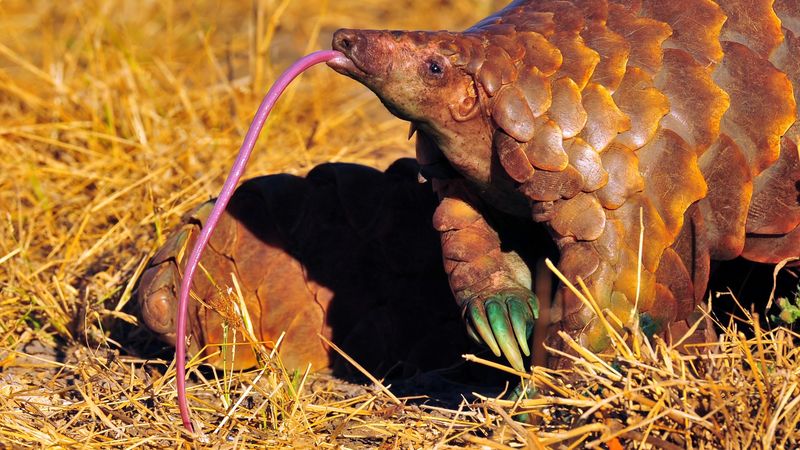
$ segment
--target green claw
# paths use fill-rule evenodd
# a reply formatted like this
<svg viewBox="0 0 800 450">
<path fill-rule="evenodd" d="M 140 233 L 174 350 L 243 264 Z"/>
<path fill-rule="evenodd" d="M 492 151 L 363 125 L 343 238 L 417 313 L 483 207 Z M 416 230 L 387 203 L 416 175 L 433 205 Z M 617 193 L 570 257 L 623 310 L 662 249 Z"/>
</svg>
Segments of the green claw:
<svg viewBox="0 0 800 450">
<path fill-rule="evenodd" d="M 479 344 L 483 344 L 483 342 L 479 335 L 476 332 L 474 328 L 471 323 L 467 322 L 466 327 L 468 336 L 476 343 Z"/>
<path fill-rule="evenodd" d="M 488 301 L 485 306 L 489 322 L 499 345 L 503 353 L 514 369 L 525 372 L 525 367 L 520 354 L 517 341 L 512 333 L 512 328 L 506 311 L 503 305 L 495 301 Z"/>
<path fill-rule="evenodd" d="M 479 303 L 475 303 L 469 307 L 469 315 L 477 331 L 482 338 L 482 342 L 489 346 L 490 349 L 498 358 L 501 354 L 500 349 L 496 341 L 488 320 L 486 316 L 486 313 Z"/>
<path fill-rule="evenodd" d="M 538 299 L 535 294 L 531 293 L 528 298 L 528 303 L 532 312 L 533 316 L 533 319 L 538 319 L 539 317 L 539 306 Z"/>
<path fill-rule="evenodd" d="M 531 312 L 529 308 L 520 301 L 514 298 L 507 300 L 510 320 L 513 330 L 521 350 L 526 356 L 530 356 L 530 352 L 528 342 L 533 326 Z"/>
</svg>

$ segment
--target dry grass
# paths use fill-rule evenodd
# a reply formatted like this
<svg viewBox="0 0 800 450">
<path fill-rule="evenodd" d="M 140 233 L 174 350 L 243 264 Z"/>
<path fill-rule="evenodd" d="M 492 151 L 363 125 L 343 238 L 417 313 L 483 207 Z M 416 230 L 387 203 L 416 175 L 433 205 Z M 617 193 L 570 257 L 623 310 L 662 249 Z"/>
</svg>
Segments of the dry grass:
<svg viewBox="0 0 800 450">
<path fill-rule="evenodd" d="M 759 331 L 747 339 L 732 324 L 710 356 L 686 356 L 657 341 L 652 348 L 639 340 L 618 341 L 614 355 L 599 357 L 580 348 L 575 380 L 542 370 L 529 377 L 544 395 L 515 404 L 486 398 L 452 411 L 403 403 L 376 386 L 353 386 L 321 376 L 285 372 L 278 362 L 252 372 L 215 374 L 190 365 L 196 382 L 189 392 L 201 437 L 185 435 L 175 405 L 174 372 L 168 362 L 127 357 L 126 341 L 141 339 L 136 333 L 113 340 L 111 329 L 134 330 L 135 316 L 129 315 L 133 281 L 167 232 L 190 207 L 216 194 L 257 104 L 273 77 L 294 59 L 310 50 L 327 47 L 331 32 L 338 27 L 459 28 L 487 14 L 494 6 L 478 0 L 416 2 L 375 0 L 211 2 L 93 0 L 68 2 L 0 1 L 0 365 L 0 447 L 163 447 L 167 446 L 401 448 L 464 446 L 549 448 L 595 446 L 649 448 L 796 448 L 800 443 L 800 364 L 796 336 L 785 330 Z M 250 173 L 303 172 L 320 162 L 342 160 L 378 165 L 410 153 L 405 124 L 393 118 L 360 85 L 318 67 L 293 86 L 271 120 L 250 165 Z M 509 420 L 516 410 L 528 410 L 539 422 L 533 427 Z"/>
</svg>

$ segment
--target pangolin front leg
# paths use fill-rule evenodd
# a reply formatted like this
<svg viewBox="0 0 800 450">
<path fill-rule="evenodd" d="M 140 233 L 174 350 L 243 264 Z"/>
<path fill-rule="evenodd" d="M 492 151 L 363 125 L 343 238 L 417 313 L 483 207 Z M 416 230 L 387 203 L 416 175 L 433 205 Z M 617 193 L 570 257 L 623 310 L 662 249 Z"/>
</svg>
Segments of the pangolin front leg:
<svg viewBox="0 0 800 450">
<path fill-rule="evenodd" d="M 476 341 L 486 343 L 496 356 L 504 355 L 514 368 L 521 371 L 525 371 L 522 355 L 530 356 L 529 341 L 535 320 L 538 316 L 538 302 L 531 289 L 531 273 L 522 258 L 513 250 L 504 250 L 499 235 L 480 212 L 479 199 L 471 193 L 467 182 L 462 179 L 448 180 L 434 180 L 434 186 L 441 200 L 433 218 L 434 228 L 440 232 L 445 270 L 448 276 L 452 291 L 465 319 L 468 332 Z"/>
</svg>

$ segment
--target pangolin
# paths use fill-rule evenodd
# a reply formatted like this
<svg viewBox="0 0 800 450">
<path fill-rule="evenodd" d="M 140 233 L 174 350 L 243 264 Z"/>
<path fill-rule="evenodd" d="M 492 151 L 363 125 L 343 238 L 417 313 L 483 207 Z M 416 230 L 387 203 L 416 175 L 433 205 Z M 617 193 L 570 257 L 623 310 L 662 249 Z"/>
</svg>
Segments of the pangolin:
<svg viewBox="0 0 800 450">
<path fill-rule="evenodd" d="M 441 251 L 450 288 L 470 334 L 521 371 L 530 349 L 528 341 L 538 309 L 529 262 L 500 235 L 497 214 L 513 216 L 542 225 L 559 251 L 558 268 L 572 282 L 580 277 L 601 309 L 611 311 L 625 323 L 636 319 L 652 332 L 670 336 L 687 330 L 687 319 L 706 294 L 711 261 L 740 257 L 772 264 L 800 256 L 800 124 L 797 103 L 800 92 L 800 0 L 629 0 L 518 0 L 463 32 L 340 30 L 333 36 L 333 48 L 343 54 L 327 63 L 335 70 L 366 85 L 396 117 L 412 122 L 421 177 L 430 179 L 438 198 L 432 225 L 440 233 Z M 595 351 L 602 351 L 609 341 L 593 310 L 562 285 L 556 293 L 548 335 L 563 331 Z M 159 285 L 145 285 L 140 300 L 152 310 L 168 311 L 172 304 Z M 259 282 L 279 286 L 280 280 L 264 276 Z M 529 238 L 534 245 L 543 235 L 531 232 Z"/>
</svg>

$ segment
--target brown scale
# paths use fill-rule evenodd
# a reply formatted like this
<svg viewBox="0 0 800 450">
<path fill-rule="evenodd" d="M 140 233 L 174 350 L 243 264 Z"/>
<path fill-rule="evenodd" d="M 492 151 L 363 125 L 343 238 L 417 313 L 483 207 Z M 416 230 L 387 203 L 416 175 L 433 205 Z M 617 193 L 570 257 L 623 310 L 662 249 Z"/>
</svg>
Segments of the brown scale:
<svg viewBox="0 0 800 450">
<path fill-rule="evenodd" d="M 608 175 L 606 183 L 597 193 L 599 199 L 606 209 L 617 209 L 632 195 L 644 189 L 644 181 L 638 169 L 638 159 L 635 153 L 629 148 L 619 144 L 613 144 L 601 154 L 601 160 Z"/>
<path fill-rule="evenodd" d="M 714 142 L 719 135 L 721 118 L 730 106 L 729 95 L 713 82 L 708 65 L 699 62 L 688 53 L 677 49 L 665 49 L 662 69 L 655 77 L 655 86 L 668 98 L 668 112 L 661 122 L 661 126 L 675 131 L 690 145 L 695 146 L 699 155 Z"/>
<path fill-rule="evenodd" d="M 631 46 L 628 66 L 640 68 L 647 71 L 651 74 L 655 74 L 660 67 L 663 54 L 662 44 L 664 40 L 668 38 L 672 32 L 669 24 L 645 17 L 638 17 L 624 6 L 615 3 L 610 6 L 609 13 L 608 28 L 625 37 Z"/>
<path fill-rule="evenodd" d="M 781 23 L 773 9 L 774 0 L 721 0 L 717 2 L 727 17 L 719 36 L 719 41 L 729 41 L 739 43 L 747 47 L 762 58 L 767 59 L 774 49 L 779 45 L 783 38 L 781 31 Z"/>
<path fill-rule="evenodd" d="M 578 7 L 571 2 L 556 0 L 549 1 L 529 2 L 526 6 L 528 10 L 540 12 L 552 13 L 554 18 L 555 27 L 555 31 L 570 34 L 578 33 L 583 27 L 585 23 L 584 12 Z"/>
<path fill-rule="evenodd" d="M 560 50 L 563 58 L 562 64 L 555 77 L 565 77 L 574 81 L 577 85 L 579 90 L 582 90 L 586 85 L 600 60 L 599 54 L 587 46 L 580 35 L 567 32 L 560 32 L 550 38 L 550 42 Z"/>
<path fill-rule="evenodd" d="M 673 30 L 673 34 L 664 42 L 664 47 L 684 50 L 690 55 L 702 66 L 717 63 L 722 59 L 723 54 L 719 39 L 719 33 L 727 18 L 718 4 L 710 0 L 675 0 L 671 1 L 655 0 L 643 0 L 643 14 L 669 24 Z"/>
<path fill-rule="evenodd" d="M 563 171 L 567 166 L 569 161 L 567 153 L 564 149 L 563 134 L 561 129 L 556 122 L 552 120 L 547 116 L 541 116 L 533 122 L 535 132 L 534 136 L 527 142 L 525 151 L 528 158 L 532 165 L 536 168 L 554 172 Z"/>
<path fill-rule="evenodd" d="M 518 40 L 526 51 L 522 60 L 522 69 L 536 68 L 543 76 L 548 77 L 554 73 L 560 68 L 563 61 L 563 57 L 559 49 L 548 41 L 545 36 L 537 32 L 523 32 L 518 35 Z"/>
<path fill-rule="evenodd" d="M 581 90 L 571 78 L 560 78 L 553 82 L 552 89 L 552 102 L 548 112 L 549 117 L 559 125 L 565 138 L 570 138 L 575 136 L 582 130 L 586 123 L 587 117 L 587 113 L 582 104 L 581 99 Z"/>
<path fill-rule="evenodd" d="M 714 146 L 701 156 L 698 163 L 703 176 L 708 186 L 707 196 L 698 203 L 704 217 L 707 234 L 711 242 L 710 255 L 714 259 L 725 260 L 734 258 L 740 254 L 744 246 L 745 236 L 745 225 L 753 189 L 752 179 L 746 160 L 737 144 L 726 135 L 722 135 Z"/>
<path fill-rule="evenodd" d="M 723 117 L 721 130 L 737 142 L 747 158 L 751 173 L 755 176 L 777 160 L 780 152 L 779 138 L 795 120 L 796 107 L 794 99 L 790 95 L 793 91 L 791 82 L 786 75 L 778 70 L 746 46 L 733 42 L 723 42 L 724 57 L 722 62 L 714 73 L 714 81 L 731 96 L 731 105 Z"/>
<path fill-rule="evenodd" d="M 555 172 L 543 170 L 539 170 L 535 171 L 531 178 L 522 185 L 519 190 L 530 199 L 539 202 L 550 202 L 564 198 L 567 199 L 572 198 L 580 192 L 584 181 L 580 173 L 573 166 L 569 166 L 562 172 Z"/>
<path fill-rule="evenodd" d="M 623 113 L 630 118 L 630 129 L 623 132 L 616 136 L 615 141 L 631 148 L 640 148 L 649 142 L 655 135 L 662 117 L 669 112 L 670 106 L 666 96 L 654 87 L 652 78 L 640 69 L 633 67 L 628 69 L 619 88 L 613 95 L 613 99 Z"/>
<path fill-rule="evenodd" d="M 747 216 L 746 231 L 755 234 L 769 234 L 778 235 L 791 232 L 800 222 L 800 202 L 798 202 L 799 188 L 797 182 L 800 178 L 800 156 L 796 142 L 787 136 L 782 139 L 781 155 L 778 161 L 758 176 L 755 180 L 753 189 L 755 193 Z"/>
<path fill-rule="evenodd" d="M 541 70 L 537 67 L 524 67 L 520 69 L 516 85 L 525 100 L 534 118 L 537 118 L 546 112 L 550 107 L 552 103 L 552 95 L 550 82 Z"/>
<path fill-rule="evenodd" d="M 707 190 L 706 182 L 698 166 L 696 153 L 683 139 L 671 130 L 660 130 L 658 136 L 638 151 L 639 161 L 639 168 L 645 181 L 645 194 L 653 203 L 663 221 L 670 237 L 668 242 L 672 242 L 679 232 L 683 224 L 683 216 L 689 205 L 705 197 Z M 679 167 L 683 170 L 674 170 Z"/>
<path fill-rule="evenodd" d="M 590 81 L 604 86 L 613 93 L 619 86 L 624 77 L 630 51 L 630 43 L 620 35 L 612 31 L 602 23 L 592 22 L 582 31 L 581 35 L 586 45 L 598 52 L 600 60 L 593 73 Z"/>
<path fill-rule="evenodd" d="M 800 35 L 800 1 L 796 0 L 774 0 L 773 8 L 781 23 L 782 28 L 792 31 L 796 35 Z"/>
<path fill-rule="evenodd" d="M 603 151 L 618 135 L 630 129 L 631 125 L 630 117 L 620 110 L 611 95 L 610 91 L 601 85 L 592 83 L 582 91 L 582 104 L 587 113 L 587 121 L 580 136 L 588 143 L 599 152 Z"/>
<path fill-rule="evenodd" d="M 577 170 L 581 175 L 583 179 L 582 191 L 586 192 L 593 192 L 604 186 L 608 181 L 608 172 L 603 166 L 600 156 L 594 148 L 580 138 L 576 138 L 567 142 L 567 152 L 569 159 L 569 164 Z"/>
<path fill-rule="evenodd" d="M 604 24 L 608 18 L 608 12 L 609 6 L 607 0 L 576 0 L 572 3 L 583 12 L 584 18 L 586 21 Z M 587 23 L 587 27 L 591 25 Z"/>
</svg>

